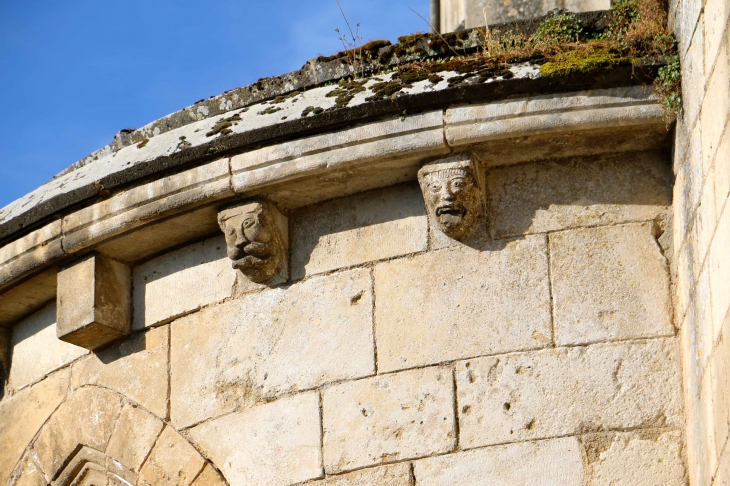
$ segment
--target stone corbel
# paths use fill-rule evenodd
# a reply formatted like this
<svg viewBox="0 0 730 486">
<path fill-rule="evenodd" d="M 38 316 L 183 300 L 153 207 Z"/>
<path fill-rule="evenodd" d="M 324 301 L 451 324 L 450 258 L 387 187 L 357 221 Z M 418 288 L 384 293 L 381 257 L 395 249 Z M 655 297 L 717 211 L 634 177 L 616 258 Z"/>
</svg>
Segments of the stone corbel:
<svg viewBox="0 0 730 486">
<path fill-rule="evenodd" d="M 287 281 L 289 276 L 289 258 L 288 219 L 270 202 L 260 199 L 254 199 L 227 205 L 219 209 L 218 218 L 219 225 L 225 236 L 228 256 L 231 260 L 233 268 L 238 270 L 252 282 L 257 284 L 274 285 Z"/>
<path fill-rule="evenodd" d="M 87 349 L 94 350 L 119 338 L 130 334 L 131 316 L 131 269 L 124 264 L 96 254 L 92 254 L 58 271 L 57 309 L 57 335 L 59 339 Z"/>
<path fill-rule="evenodd" d="M 477 160 L 469 154 L 465 153 L 433 161 L 426 164 L 418 171 L 418 178 L 424 197 L 431 226 L 453 239 L 463 241 L 471 235 L 485 216 L 484 175 L 478 164 Z"/>
</svg>

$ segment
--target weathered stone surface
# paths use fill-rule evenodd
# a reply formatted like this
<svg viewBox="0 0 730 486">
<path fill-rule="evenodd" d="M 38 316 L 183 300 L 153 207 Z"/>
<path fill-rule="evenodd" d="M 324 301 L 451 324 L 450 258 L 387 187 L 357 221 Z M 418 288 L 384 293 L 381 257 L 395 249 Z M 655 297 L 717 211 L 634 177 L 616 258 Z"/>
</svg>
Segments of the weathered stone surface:
<svg viewBox="0 0 730 486">
<path fill-rule="evenodd" d="M 130 398 L 161 418 L 165 418 L 167 414 L 168 384 L 168 328 L 164 327 L 133 335 L 125 341 L 113 347 L 91 355 L 73 365 L 72 376 L 72 384 L 74 388 L 89 384 L 98 385 L 114 390 Z"/>
<path fill-rule="evenodd" d="M 359 269 L 308 280 L 299 284 L 252 294 L 180 319 L 172 323 L 171 362 L 171 419 L 179 428 L 272 398 L 285 392 L 312 388 L 328 382 L 365 376 L 374 373 L 371 281 L 368 269 Z"/>
<path fill-rule="evenodd" d="M 468 154 L 459 154 L 443 159 L 439 159 L 425 164 L 418 172 L 419 181 L 428 212 L 431 227 L 436 228 L 450 238 L 460 241 L 465 241 L 479 225 L 485 216 L 484 185 L 484 174 L 478 161 Z"/>
<path fill-rule="evenodd" d="M 730 205 L 726 205 L 725 209 L 720 217 L 717 226 L 709 254 L 709 272 L 710 288 L 712 296 L 712 319 L 715 324 L 716 330 L 720 328 L 730 308 L 730 258 L 728 258 L 728 246 L 730 243 L 730 209 Z"/>
<path fill-rule="evenodd" d="M 224 158 L 135 187 L 123 191 L 92 205 L 70 214 L 64 218 L 64 248 L 70 252 L 77 252 L 96 243 L 142 226 L 159 214 L 165 213 L 169 214 L 186 210 L 232 195 L 229 182 L 228 159 Z M 140 151 L 135 147 L 129 147 L 129 152 Z"/>
<path fill-rule="evenodd" d="M 51 301 L 55 301 L 57 290 L 57 269 L 52 268 L 14 287 L 0 295 L 0 327 L 9 327 L 35 312 Z"/>
<path fill-rule="evenodd" d="M 451 451 L 456 445 L 456 436 L 454 412 L 454 390 L 451 370 L 446 368 L 426 368 L 335 385 L 324 392 L 322 401 L 324 438 L 323 443 L 325 470 L 329 473 L 337 473 L 376 464 L 426 456 Z"/>
<path fill-rule="evenodd" d="M 661 214 L 671 202 L 671 175 L 663 154 L 652 152 L 630 154 L 577 157 L 572 159 L 502 167 L 491 170 L 487 177 L 489 201 L 489 219 L 492 237 L 497 238 L 518 235 L 554 231 L 569 228 L 651 220 Z"/>
<path fill-rule="evenodd" d="M 414 473 L 418 486 L 480 486 L 484 485 L 497 486 L 516 486 L 547 485 L 562 486 L 583 486 L 584 475 L 580 444 L 576 438 L 562 438 L 551 440 L 497 446 L 420 460 L 414 463 Z"/>
<path fill-rule="evenodd" d="M 328 134 L 318 135 L 278 144 L 251 151 L 232 157 L 231 163 L 233 187 L 238 192 L 248 191 L 277 182 L 292 179 L 306 174 L 311 176 L 338 167 L 348 167 L 390 157 L 418 154 L 422 157 L 449 153 L 449 149 L 443 137 L 443 115 L 441 110 L 407 117 L 403 120 L 395 119 L 376 122 Z"/>
<path fill-rule="evenodd" d="M 308 482 L 307 485 L 318 486 L 413 486 L 411 479 L 410 469 L 410 464 L 406 463 L 397 464 L 375 467 L 335 476 L 319 481 Z"/>
<path fill-rule="evenodd" d="M 224 479 L 210 464 L 206 464 L 199 476 L 195 480 L 192 484 L 192 486 L 228 486 Z"/>
<path fill-rule="evenodd" d="M 683 447 L 680 431 L 651 430 L 612 434 L 592 434 L 584 437 L 582 441 L 586 451 L 587 466 L 586 471 L 587 484 L 594 486 L 612 485 L 659 486 L 682 486 L 687 484 L 682 452 Z"/>
<path fill-rule="evenodd" d="M 468 105 L 447 109 L 444 118 L 446 139 L 452 147 L 511 137 L 518 133 L 522 136 L 528 136 L 533 134 L 627 126 L 642 126 L 665 123 L 661 106 L 655 100 L 653 92 L 640 86 L 565 94 L 551 94 L 515 100 L 508 99 L 484 104 Z"/>
<path fill-rule="evenodd" d="M 428 227 L 422 195 L 415 184 L 405 184 L 393 187 L 339 199 L 298 211 L 292 217 L 292 278 L 297 279 L 335 269 L 426 250 L 428 246 L 427 237 Z"/>
<path fill-rule="evenodd" d="M 19 388 L 37 380 L 41 378 L 50 372 L 66 365 L 87 353 L 87 350 L 61 341 L 56 337 L 56 304 L 52 303 L 19 323 L 13 328 L 11 336 L 11 348 L 12 358 L 10 370 L 9 383 L 13 388 Z"/>
<path fill-rule="evenodd" d="M 379 264 L 375 270 L 376 311 L 375 318 L 379 371 L 388 371 L 475 356 L 543 347 L 551 344 L 551 325 L 546 246 L 545 237 L 533 236 L 521 240 L 486 244 L 481 252 L 467 247 L 442 250 L 406 259 Z"/>
<path fill-rule="evenodd" d="M 40 469 L 33 461 L 30 457 L 26 457 L 23 461 L 22 469 L 18 472 L 19 476 L 16 481 L 11 480 L 8 484 L 15 486 L 48 486 L 48 482 Z"/>
<path fill-rule="evenodd" d="M 218 220 L 220 228 L 223 232 L 227 247 L 227 254 L 231 262 L 232 267 L 240 271 L 250 282 L 270 286 L 278 285 L 288 280 L 289 258 L 289 249 L 288 218 L 279 211 L 275 204 L 260 197 L 225 205 L 219 209 Z"/>
<path fill-rule="evenodd" d="M 658 339 L 644 342 L 564 348 L 463 361 L 456 365 L 461 446 L 465 448 L 510 442 L 561 436 L 602 429 L 622 429 L 653 425 L 679 427 L 683 425 L 680 364 L 676 340 L 671 339 Z"/>
<path fill-rule="evenodd" d="M 133 329 L 140 329 L 162 323 L 211 303 L 223 300 L 231 296 L 237 273 L 232 269 L 225 250 L 225 240 L 221 235 L 166 254 L 136 267 L 133 273 L 133 302 L 134 308 Z"/>
<path fill-rule="evenodd" d="M 123 408 L 110 439 L 106 449 L 106 454 L 137 473 L 147 457 L 164 426 L 162 421 L 145 411 L 134 405 L 126 404 Z"/>
<path fill-rule="evenodd" d="M 204 453 L 223 473 L 229 484 L 255 484 L 259 486 L 282 486 L 321 477 L 322 471 L 319 395 L 313 391 L 285 398 L 241 412 L 230 414 L 204 423 L 189 430 L 189 434 Z"/>
<path fill-rule="evenodd" d="M 668 266 L 652 233 L 652 223 L 646 223 L 568 231 L 550 235 L 550 259 L 555 321 L 555 341 L 558 346 L 611 340 L 673 335 Z"/>
<path fill-rule="evenodd" d="M 105 450 L 113 429 L 116 420 L 122 407 L 121 399 L 109 391 L 94 387 L 86 387 L 75 391 L 53 414 L 50 419 L 44 426 L 34 444 L 33 448 L 41 466 L 47 474 L 53 477 L 64 467 L 69 457 L 77 450 L 78 446 L 87 446 L 98 451 Z"/>
<path fill-rule="evenodd" d="M 200 455 L 183 437 L 170 427 L 166 425 L 140 472 L 140 478 L 151 485 L 158 486 L 170 485 L 181 486 L 186 486 L 191 484 L 201 471 L 205 463 L 204 459 Z"/>
<path fill-rule="evenodd" d="M 0 455 L 0 484 L 5 484 L 29 443 L 44 423 L 66 396 L 69 382 L 69 370 L 60 370 L 39 383 L 20 392 L 15 395 L 0 402 L 0 437 L 2 437 L 2 451 Z"/>
<path fill-rule="evenodd" d="M 131 269 L 127 265 L 96 254 L 92 254 L 58 271 L 57 317 L 57 335 L 59 339 L 87 349 L 96 349 L 130 333 L 131 319 Z"/>
<path fill-rule="evenodd" d="M 33 270 L 41 267 L 51 261 L 59 258 L 64 254 L 61 242 L 61 221 L 57 220 L 43 227 L 5 245 L 0 247 L 0 287 L 10 283 L 14 280 Z"/>
</svg>

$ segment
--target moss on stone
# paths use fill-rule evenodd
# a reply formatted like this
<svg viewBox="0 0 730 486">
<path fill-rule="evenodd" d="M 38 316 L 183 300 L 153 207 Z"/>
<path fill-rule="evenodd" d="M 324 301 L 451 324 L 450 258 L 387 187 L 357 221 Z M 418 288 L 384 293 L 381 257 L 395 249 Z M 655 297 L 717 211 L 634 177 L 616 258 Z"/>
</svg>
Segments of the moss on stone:
<svg viewBox="0 0 730 486">
<path fill-rule="evenodd" d="M 232 133 L 231 127 L 239 121 L 241 120 L 239 114 L 235 114 L 231 116 L 220 120 L 219 120 L 214 127 L 210 131 L 206 133 L 206 136 L 209 137 L 219 134 L 226 135 Z"/>
<path fill-rule="evenodd" d="M 595 51 L 589 50 L 585 51 L 579 50 L 568 51 L 562 52 L 556 55 L 549 61 L 541 65 L 540 71 L 542 75 L 556 77 L 572 78 L 594 74 L 604 69 L 621 65 L 628 65 L 632 63 L 632 59 L 627 56 L 620 53 L 600 49 Z"/>
</svg>

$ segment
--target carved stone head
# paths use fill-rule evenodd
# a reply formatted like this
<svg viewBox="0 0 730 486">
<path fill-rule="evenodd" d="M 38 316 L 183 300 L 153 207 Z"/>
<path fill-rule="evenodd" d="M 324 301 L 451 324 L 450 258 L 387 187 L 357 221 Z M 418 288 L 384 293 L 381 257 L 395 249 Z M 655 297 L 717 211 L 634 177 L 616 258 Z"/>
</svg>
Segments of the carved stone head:
<svg viewBox="0 0 730 486">
<path fill-rule="evenodd" d="M 227 246 L 227 255 L 232 261 L 232 267 L 239 270 L 253 282 L 262 283 L 270 280 L 279 273 L 282 269 L 286 270 L 288 257 L 288 242 L 287 219 L 271 203 L 261 200 L 254 200 L 227 206 L 219 210 L 218 219 L 220 227 L 224 233 Z"/>
<path fill-rule="evenodd" d="M 474 163 L 466 153 L 452 157 L 435 161 L 425 165 L 418 171 L 418 177 L 431 221 L 446 235 L 460 241 L 470 235 L 478 220 L 483 215 L 483 198 L 479 175 Z"/>
</svg>

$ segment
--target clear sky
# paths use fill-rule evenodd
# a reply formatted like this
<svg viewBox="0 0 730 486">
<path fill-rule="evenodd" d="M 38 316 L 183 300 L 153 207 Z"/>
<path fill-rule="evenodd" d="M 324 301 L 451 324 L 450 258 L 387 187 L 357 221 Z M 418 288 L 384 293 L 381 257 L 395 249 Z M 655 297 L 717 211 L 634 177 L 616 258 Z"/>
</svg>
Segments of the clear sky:
<svg viewBox="0 0 730 486">
<path fill-rule="evenodd" d="M 0 208 L 31 191 L 80 158 L 108 144 L 121 128 L 136 128 L 207 97 L 272 76 L 298 69 L 310 58 L 343 50 L 334 28 L 347 28 L 334 0 L 124 0 L 0 0 Z M 340 0 L 350 23 L 361 23 L 360 31 L 365 41 L 376 39 L 396 40 L 400 36 L 429 28 L 409 7 L 428 17 L 429 0 Z"/>
</svg>

